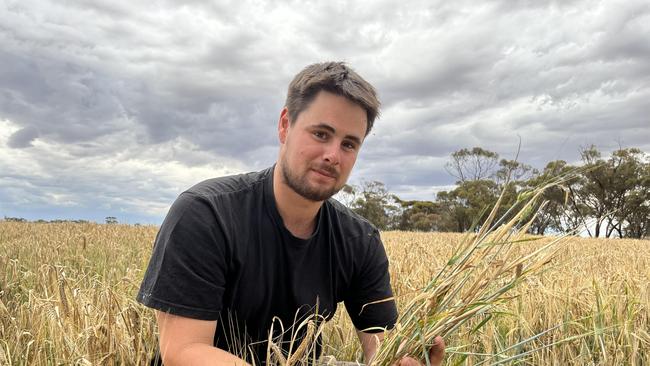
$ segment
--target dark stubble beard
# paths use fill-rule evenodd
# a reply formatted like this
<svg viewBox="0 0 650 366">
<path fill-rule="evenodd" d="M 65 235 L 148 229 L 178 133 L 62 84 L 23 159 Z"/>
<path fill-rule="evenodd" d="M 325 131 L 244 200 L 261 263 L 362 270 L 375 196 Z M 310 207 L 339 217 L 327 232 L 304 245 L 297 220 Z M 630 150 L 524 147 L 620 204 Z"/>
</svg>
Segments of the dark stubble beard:
<svg viewBox="0 0 650 366">
<path fill-rule="evenodd" d="M 316 202 L 325 201 L 337 193 L 342 187 L 337 187 L 335 186 L 327 190 L 319 190 L 311 187 L 307 181 L 306 176 L 299 176 L 289 169 L 285 158 L 282 159 L 281 170 L 284 181 L 291 189 L 306 199 Z"/>
</svg>

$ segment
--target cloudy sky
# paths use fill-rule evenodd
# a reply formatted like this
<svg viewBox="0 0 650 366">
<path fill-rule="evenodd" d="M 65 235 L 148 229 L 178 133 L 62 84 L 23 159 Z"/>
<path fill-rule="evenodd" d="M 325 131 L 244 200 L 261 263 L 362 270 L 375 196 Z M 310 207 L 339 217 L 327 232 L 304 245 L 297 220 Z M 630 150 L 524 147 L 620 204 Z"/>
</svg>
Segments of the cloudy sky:
<svg viewBox="0 0 650 366">
<path fill-rule="evenodd" d="M 650 3 L 645 0 L 603 1 L 291 1 L 222 1 L 4 0 L 0 2 L 0 215 L 33 219 L 75 218 L 102 221 L 107 216 L 116 216 L 120 222 L 160 223 L 173 199 L 184 189 L 205 178 L 266 168 L 274 162 L 277 152 L 277 122 L 289 81 L 304 65 L 325 60 L 343 60 L 377 87 L 383 104 L 382 117 L 364 144 L 350 181 L 379 180 L 402 198 L 433 199 L 436 191 L 451 187 L 455 180 L 443 168 L 450 154 L 459 148 L 481 146 L 512 160 L 521 137 L 520 160 L 539 168 L 551 160 L 578 161 L 580 147 L 594 144 L 605 154 L 620 147 L 636 147 L 650 153 Z"/>
</svg>

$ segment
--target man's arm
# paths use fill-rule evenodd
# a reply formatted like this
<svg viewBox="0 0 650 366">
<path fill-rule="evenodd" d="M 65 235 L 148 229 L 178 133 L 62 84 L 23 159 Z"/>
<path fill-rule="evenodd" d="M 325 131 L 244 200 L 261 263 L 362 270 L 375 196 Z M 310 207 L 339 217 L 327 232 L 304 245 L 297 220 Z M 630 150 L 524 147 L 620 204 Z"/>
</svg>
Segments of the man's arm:
<svg viewBox="0 0 650 366">
<path fill-rule="evenodd" d="M 155 311 L 159 330 L 159 340 L 160 350 L 163 362 L 167 366 L 183 365 L 198 366 L 208 365 L 249 366 L 245 361 L 232 354 L 213 346 L 213 343 L 217 321 L 211 321 L 199 320 L 175 315 L 159 311 Z"/>
<path fill-rule="evenodd" d="M 385 332 L 373 333 L 368 333 L 357 330 L 356 332 L 361 344 L 364 355 L 364 361 L 366 364 L 370 364 L 378 349 L 385 336 Z M 444 359 L 445 349 L 445 344 L 443 338 L 437 335 L 434 339 L 433 344 L 429 351 L 429 359 L 432 366 L 441 366 Z M 426 360 L 417 360 L 411 357 L 404 357 L 395 364 L 397 366 L 419 366 L 424 364 Z"/>
<path fill-rule="evenodd" d="M 383 341 L 385 332 L 371 333 L 356 330 L 357 335 L 361 344 L 364 356 L 364 363 L 369 364 L 372 359 L 375 355 L 381 341 Z"/>
</svg>

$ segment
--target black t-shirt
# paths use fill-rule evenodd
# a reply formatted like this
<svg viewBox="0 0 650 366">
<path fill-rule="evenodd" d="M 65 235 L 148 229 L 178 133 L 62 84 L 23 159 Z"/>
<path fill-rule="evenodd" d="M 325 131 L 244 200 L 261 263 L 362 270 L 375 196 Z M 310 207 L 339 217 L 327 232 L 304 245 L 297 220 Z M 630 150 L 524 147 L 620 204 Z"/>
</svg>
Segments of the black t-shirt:
<svg viewBox="0 0 650 366">
<path fill-rule="evenodd" d="M 294 323 L 316 312 L 328 320 L 333 316 L 339 302 L 344 302 L 355 328 L 362 330 L 374 327 L 391 328 L 396 321 L 397 313 L 393 300 L 361 307 L 365 304 L 392 297 L 386 255 L 377 230 L 367 221 L 332 199 L 325 201 L 318 214 L 316 228 L 309 239 L 298 239 L 287 230 L 277 210 L 273 192 L 273 167 L 264 171 L 206 180 L 182 193 L 172 206 L 157 235 L 152 256 L 136 300 L 147 306 L 177 315 L 204 320 L 218 320 L 214 345 L 234 353 L 246 343 L 258 362 L 265 360 L 269 327 L 275 316 L 281 320 L 286 331 Z M 280 329 L 276 320 L 274 331 Z"/>
</svg>

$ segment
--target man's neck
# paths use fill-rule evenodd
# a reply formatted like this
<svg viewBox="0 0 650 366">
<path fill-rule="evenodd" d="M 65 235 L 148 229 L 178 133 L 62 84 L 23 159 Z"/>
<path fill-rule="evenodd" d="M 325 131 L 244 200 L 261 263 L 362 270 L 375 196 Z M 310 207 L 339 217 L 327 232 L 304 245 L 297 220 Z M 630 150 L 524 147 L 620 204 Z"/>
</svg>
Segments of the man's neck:
<svg viewBox="0 0 650 366">
<path fill-rule="evenodd" d="M 286 228 L 295 236 L 299 238 L 305 239 L 311 236 L 314 230 L 316 223 L 316 217 L 323 202 L 316 202 L 306 199 L 297 193 L 284 183 L 279 166 L 276 165 L 273 175 L 273 189 L 276 206 Z"/>
</svg>

